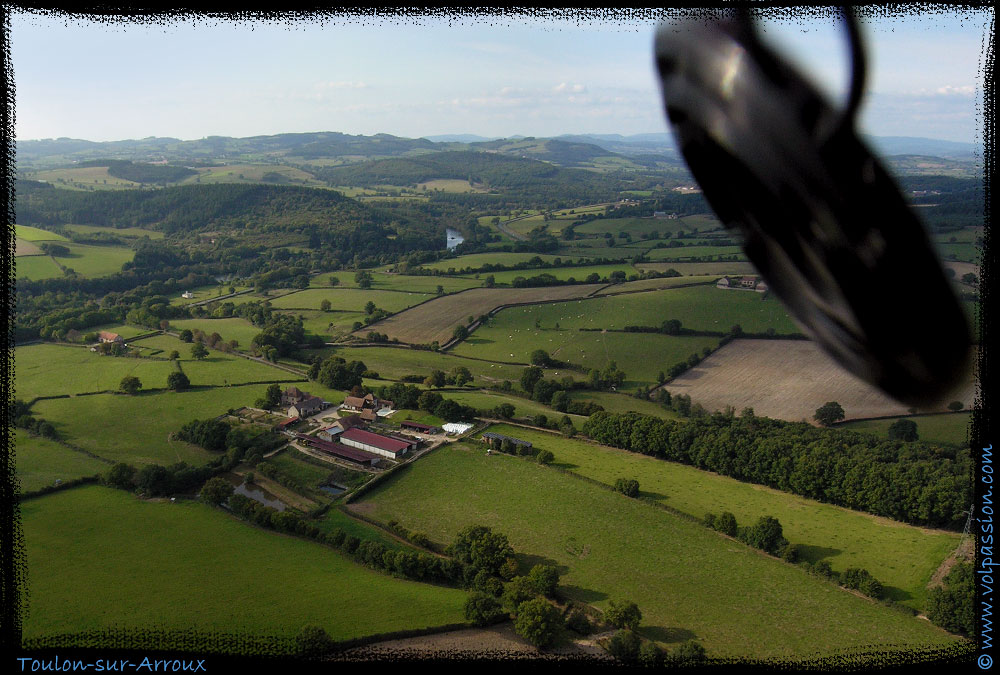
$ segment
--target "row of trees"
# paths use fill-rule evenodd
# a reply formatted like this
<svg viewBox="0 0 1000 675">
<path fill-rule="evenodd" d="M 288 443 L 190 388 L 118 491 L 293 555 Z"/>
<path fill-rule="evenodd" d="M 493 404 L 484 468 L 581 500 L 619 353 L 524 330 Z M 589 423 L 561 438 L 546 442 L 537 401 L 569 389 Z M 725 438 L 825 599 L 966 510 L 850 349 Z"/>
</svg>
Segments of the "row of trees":
<svg viewBox="0 0 1000 675">
<path fill-rule="evenodd" d="M 682 463 L 811 498 L 920 525 L 960 528 L 971 497 L 970 485 L 971 459 L 968 448 L 945 448 L 927 444 L 880 440 L 870 435 L 822 429 L 803 424 L 756 417 L 749 408 L 737 417 L 729 411 L 678 422 L 633 413 L 617 414 L 597 412 L 584 424 L 583 432 L 600 443 Z"/>
</svg>

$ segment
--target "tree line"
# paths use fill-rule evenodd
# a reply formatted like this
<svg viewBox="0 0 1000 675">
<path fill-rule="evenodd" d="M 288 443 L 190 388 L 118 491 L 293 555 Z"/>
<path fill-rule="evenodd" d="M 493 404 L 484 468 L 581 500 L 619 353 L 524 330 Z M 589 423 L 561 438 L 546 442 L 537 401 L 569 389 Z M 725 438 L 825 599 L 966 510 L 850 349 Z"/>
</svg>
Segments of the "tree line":
<svg viewBox="0 0 1000 675">
<path fill-rule="evenodd" d="M 792 423 L 755 416 L 750 408 L 738 416 L 721 412 L 678 422 L 633 413 L 615 414 L 601 411 L 589 416 L 582 431 L 600 443 L 698 467 L 748 482 L 762 484 L 780 490 L 917 525 L 956 529 L 962 526 L 971 497 L 971 458 L 968 448 L 945 448 L 928 444 L 880 440 L 873 436 L 838 430 L 819 429 L 803 423 Z"/>
</svg>

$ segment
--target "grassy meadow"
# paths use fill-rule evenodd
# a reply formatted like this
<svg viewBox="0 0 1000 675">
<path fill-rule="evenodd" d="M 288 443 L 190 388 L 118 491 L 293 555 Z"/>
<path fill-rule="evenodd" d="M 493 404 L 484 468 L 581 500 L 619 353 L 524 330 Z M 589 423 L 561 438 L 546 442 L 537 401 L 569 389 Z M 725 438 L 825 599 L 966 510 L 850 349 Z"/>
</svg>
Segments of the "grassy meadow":
<svg viewBox="0 0 1000 675">
<path fill-rule="evenodd" d="M 957 413 L 907 416 L 902 418 L 898 418 L 871 420 L 860 420 L 838 424 L 837 428 L 873 434 L 883 439 L 888 439 L 888 427 L 898 419 L 907 419 L 916 423 L 919 440 L 932 443 L 939 443 L 955 445 L 965 445 L 968 441 L 968 437 L 971 421 L 971 412 L 959 412 Z"/>
<path fill-rule="evenodd" d="M 740 525 L 752 525 L 760 516 L 769 515 L 779 519 L 786 539 L 804 546 L 804 559 L 810 561 L 827 560 L 838 573 L 851 567 L 868 569 L 886 588 L 888 597 L 918 610 L 926 609 L 927 584 L 940 564 L 958 545 L 960 533 L 916 527 L 722 476 L 687 466 L 596 444 L 520 427 L 496 425 L 489 430 L 531 441 L 536 447 L 551 450 L 555 456 L 555 465 L 609 485 L 619 478 L 633 478 L 639 481 L 641 495 L 700 519 L 707 513 L 732 512 Z"/>
<path fill-rule="evenodd" d="M 406 629 L 463 622 L 464 591 L 401 580 L 366 569 L 333 550 L 318 544 L 257 529 L 209 506 L 195 502 L 141 501 L 124 492 L 96 486 L 69 490 L 27 502 L 21 505 L 31 609 L 23 624 L 24 638 L 31 640 L 49 635 L 106 629 L 180 629 L 292 637 L 307 624 L 320 625 L 335 641 Z"/>
<path fill-rule="evenodd" d="M 587 299 L 507 309 L 497 314 L 491 322 L 490 332 L 476 332 L 475 336 L 495 339 L 506 331 L 508 336 L 515 330 L 525 330 L 539 322 L 542 328 L 554 328 L 557 322 L 561 329 L 591 328 L 622 329 L 629 325 L 660 326 L 666 319 L 679 319 L 685 328 L 701 331 L 728 331 L 733 324 L 740 324 L 745 332 L 763 332 L 772 327 L 779 333 L 790 333 L 798 331 L 777 298 L 758 293 L 719 289 L 710 285 Z"/>
<path fill-rule="evenodd" d="M 69 240 L 62 235 L 39 228 L 29 226 L 15 225 L 15 234 L 16 238 L 28 241 L 56 241 L 65 242 Z"/>
<path fill-rule="evenodd" d="M 64 274 L 51 257 L 43 255 L 35 255 L 33 256 L 17 256 L 14 260 L 13 265 L 16 279 L 28 279 L 32 281 L 61 277 Z"/>
<path fill-rule="evenodd" d="M 447 543 L 466 525 L 485 524 L 508 536 L 525 570 L 539 561 L 559 567 L 561 590 L 568 597 L 606 609 L 611 598 L 637 601 L 643 615 L 640 633 L 662 643 L 676 643 L 691 637 L 698 639 L 711 657 L 791 658 L 876 645 L 916 646 L 953 644 L 956 638 L 925 622 L 839 589 L 800 570 L 663 510 L 525 460 L 496 453 L 487 457 L 480 447 L 460 444 L 443 447 L 383 483 L 352 507 L 384 521 L 394 517 L 408 528 L 424 531 L 433 541 Z"/>
<path fill-rule="evenodd" d="M 15 448 L 16 477 L 20 484 L 20 492 L 29 492 L 53 485 L 58 480 L 64 482 L 101 473 L 109 468 L 109 464 L 66 447 L 54 441 L 41 437 L 32 435 L 22 429 L 16 429 Z"/>
<path fill-rule="evenodd" d="M 394 313 L 434 297 L 434 293 L 424 293 L 341 288 L 329 289 L 312 288 L 282 296 L 271 301 L 271 306 L 276 309 L 297 309 L 320 310 L 321 303 L 325 300 L 331 301 L 331 309 L 355 312 L 363 312 L 367 302 L 374 302 L 376 307 Z"/>
<path fill-rule="evenodd" d="M 612 360 L 627 374 L 623 387 L 632 388 L 656 384 L 659 371 L 667 372 L 675 364 L 686 359 L 693 353 L 701 354 L 705 348 L 716 348 L 720 339 L 716 337 L 684 336 L 671 336 L 659 334 L 584 331 L 562 328 L 534 328 L 519 321 L 521 328 L 513 328 L 502 324 L 506 314 L 515 315 L 535 307 L 522 308 L 518 307 L 502 311 L 494 321 L 499 325 L 477 329 L 469 338 L 451 349 L 456 355 L 529 364 L 532 351 L 543 348 L 553 358 L 589 369 L 603 370 Z"/>
</svg>

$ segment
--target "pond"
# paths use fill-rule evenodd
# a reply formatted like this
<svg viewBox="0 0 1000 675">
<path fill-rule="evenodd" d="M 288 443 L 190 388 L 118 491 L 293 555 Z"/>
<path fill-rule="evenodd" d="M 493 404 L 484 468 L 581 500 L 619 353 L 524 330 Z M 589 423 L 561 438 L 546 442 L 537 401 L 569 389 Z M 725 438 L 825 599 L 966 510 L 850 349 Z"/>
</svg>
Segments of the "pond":
<svg viewBox="0 0 1000 675">
<path fill-rule="evenodd" d="M 451 228 L 447 228 L 447 233 L 446 246 L 449 250 L 453 249 L 465 241 L 460 232 Z"/>
<path fill-rule="evenodd" d="M 278 511 L 284 511 L 287 506 L 275 496 L 257 485 L 248 485 L 244 483 L 241 476 L 234 474 L 227 474 L 226 477 L 234 486 L 234 492 L 258 502 L 266 506 L 274 508 Z"/>
</svg>

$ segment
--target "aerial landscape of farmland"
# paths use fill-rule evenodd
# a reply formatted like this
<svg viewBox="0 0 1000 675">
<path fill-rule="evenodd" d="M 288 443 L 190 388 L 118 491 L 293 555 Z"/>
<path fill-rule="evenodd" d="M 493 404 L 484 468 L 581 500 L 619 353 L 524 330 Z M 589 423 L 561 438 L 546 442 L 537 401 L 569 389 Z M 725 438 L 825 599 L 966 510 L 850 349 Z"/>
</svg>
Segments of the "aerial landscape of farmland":
<svg viewBox="0 0 1000 675">
<path fill-rule="evenodd" d="M 48 126 L 17 134 L 11 231 L 10 470 L 23 572 L 18 577 L 16 644 L 26 658 L 145 652 L 224 665 L 236 657 L 311 669 L 379 661 L 568 663 L 600 666 L 866 668 L 882 659 L 939 665 L 971 662 L 978 649 L 972 571 L 975 559 L 973 429 L 985 405 L 979 371 L 970 369 L 946 395 L 921 405 L 901 402 L 836 362 L 747 257 L 739 234 L 719 219 L 668 133 L 592 134 L 570 125 L 538 136 L 457 134 L 464 117 L 437 135 L 305 131 L 285 120 L 289 133 L 185 131 L 183 139 L 115 129 L 80 141 Z M 983 180 L 978 145 L 925 135 L 872 134 L 905 202 L 919 213 L 948 290 L 969 321 L 976 360 L 985 313 Z M 316 83 L 302 99 L 326 103 L 330 91 L 373 97 L 388 79 L 347 80 Z M 503 108 L 522 94 L 513 88 L 460 106 Z M 568 94 L 589 102 L 587 87 L 557 82 L 535 98 Z"/>
</svg>

